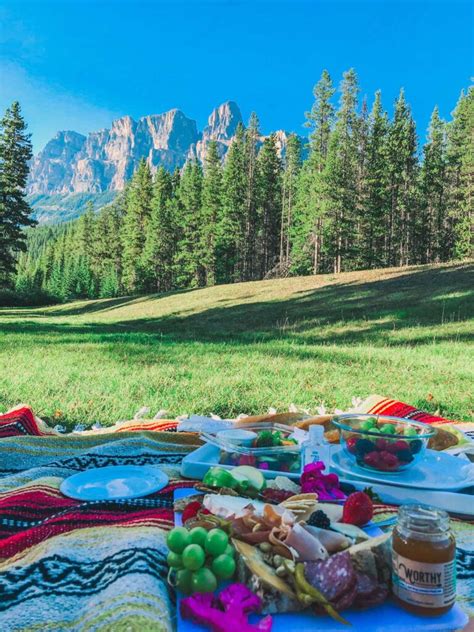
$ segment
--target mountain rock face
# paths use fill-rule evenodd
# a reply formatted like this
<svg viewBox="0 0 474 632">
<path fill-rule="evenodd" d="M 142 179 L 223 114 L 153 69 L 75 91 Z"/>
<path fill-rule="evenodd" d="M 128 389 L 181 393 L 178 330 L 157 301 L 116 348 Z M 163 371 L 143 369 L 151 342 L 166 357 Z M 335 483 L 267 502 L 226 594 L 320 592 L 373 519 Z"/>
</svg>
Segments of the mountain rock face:
<svg viewBox="0 0 474 632">
<path fill-rule="evenodd" d="M 187 160 L 194 159 L 204 162 L 210 140 L 217 142 L 220 155 L 224 156 L 230 145 L 242 116 L 236 103 L 229 101 L 216 108 L 209 117 L 207 126 L 199 133 L 195 121 L 186 117 L 180 110 L 174 109 L 162 114 L 145 116 L 136 121 L 127 115 L 112 122 L 111 128 L 90 133 L 87 137 L 72 131 L 60 131 L 32 161 L 27 191 L 31 195 L 99 194 L 109 191 L 121 191 L 131 177 L 141 158 L 145 158 L 154 172 L 160 165 L 171 171 L 184 165 Z M 287 135 L 280 130 L 277 135 L 279 149 L 283 154 Z"/>
</svg>

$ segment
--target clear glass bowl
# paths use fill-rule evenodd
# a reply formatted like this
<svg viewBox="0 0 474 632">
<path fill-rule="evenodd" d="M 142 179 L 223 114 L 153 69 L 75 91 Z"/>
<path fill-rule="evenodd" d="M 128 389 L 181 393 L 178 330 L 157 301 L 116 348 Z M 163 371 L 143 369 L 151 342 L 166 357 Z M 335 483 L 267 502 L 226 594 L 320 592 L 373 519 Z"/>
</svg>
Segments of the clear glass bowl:
<svg viewBox="0 0 474 632">
<path fill-rule="evenodd" d="M 346 414 L 335 417 L 332 422 L 338 428 L 340 435 L 340 442 L 347 455 L 362 468 L 374 471 L 380 471 L 388 473 L 402 471 L 412 466 L 423 456 L 430 438 L 435 434 L 435 430 L 426 424 L 411 420 L 385 416 L 373 415 Z"/>
<path fill-rule="evenodd" d="M 213 433 L 205 432 L 200 435 L 203 440 L 216 446 L 220 449 L 219 465 L 231 466 L 250 465 L 270 474 L 283 474 L 300 475 L 301 469 L 301 447 L 298 441 L 294 438 L 295 428 L 290 426 L 269 422 L 260 422 L 253 424 L 239 424 L 238 428 L 255 433 L 255 440 L 249 445 L 243 445 L 238 438 L 229 437 L 224 433 Z"/>
</svg>

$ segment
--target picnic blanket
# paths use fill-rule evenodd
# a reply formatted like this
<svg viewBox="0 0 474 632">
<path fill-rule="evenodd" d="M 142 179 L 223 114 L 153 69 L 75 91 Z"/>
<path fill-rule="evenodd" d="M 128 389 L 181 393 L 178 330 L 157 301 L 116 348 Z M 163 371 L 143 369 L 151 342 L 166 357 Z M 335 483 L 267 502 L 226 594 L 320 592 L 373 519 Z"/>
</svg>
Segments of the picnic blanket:
<svg viewBox="0 0 474 632">
<path fill-rule="evenodd" d="M 173 526 L 172 496 L 174 489 L 191 485 L 179 478 L 179 468 L 182 458 L 197 446 L 199 441 L 195 434 L 176 432 L 178 422 L 158 420 L 120 424 L 110 432 L 99 430 L 85 433 L 62 435 L 52 430 L 35 417 L 31 409 L 24 407 L 0 417 L 0 574 L 0 628 L 1 632 L 34 631 L 122 631 L 137 632 L 174 630 L 176 625 L 175 595 L 166 582 L 166 531 Z M 102 466 L 127 464 L 159 465 L 169 476 L 170 484 L 160 492 L 141 499 L 107 502 L 81 502 L 64 497 L 59 491 L 59 485 L 64 478 L 79 471 Z M 468 609 L 474 586 L 474 526 L 464 522 L 454 521 L 458 547 L 458 599 Z M 376 514 L 382 516 L 397 509 L 378 505 Z"/>
</svg>

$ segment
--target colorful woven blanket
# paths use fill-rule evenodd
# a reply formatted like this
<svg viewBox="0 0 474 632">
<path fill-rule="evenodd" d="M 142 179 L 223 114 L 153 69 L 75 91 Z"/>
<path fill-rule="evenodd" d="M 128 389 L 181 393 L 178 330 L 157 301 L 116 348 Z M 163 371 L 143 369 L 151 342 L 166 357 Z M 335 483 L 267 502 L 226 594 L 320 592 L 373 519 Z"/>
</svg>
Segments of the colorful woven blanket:
<svg viewBox="0 0 474 632">
<path fill-rule="evenodd" d="M 176 432 L 177 422 L 159 420 L 127 422 L 114 427 L 112 431 L 101 430 L 61 436 L 37 419 L 29 408 L 24 407 L 0 417 L 0 631 L 121 631 L 138 632 L 175 630 L 175 596 L 166 583 L 166 531 L 173 525 L 172 494 L 177 487 L 190 487 L 190 482 L 179 479 L 179 468 L 182 458 L 199 444 L 198 438 L 192 433 Z M 144 498 L 110 503 L 73 501 L 59 493 L 59 485 L 64 478 L 79 471 L 100 466 L 127 464 L 157 464 L 170 476 L 170 484 L 162 492 Z M 458 545 L 459 597 L 465 607 L 472 592 L 472 580 L 474 576 L 474 546 L 472 525 L 455 521 Z M 381 506 L 376 510 L 380 516 L 397 509 Z"/>
</svg>

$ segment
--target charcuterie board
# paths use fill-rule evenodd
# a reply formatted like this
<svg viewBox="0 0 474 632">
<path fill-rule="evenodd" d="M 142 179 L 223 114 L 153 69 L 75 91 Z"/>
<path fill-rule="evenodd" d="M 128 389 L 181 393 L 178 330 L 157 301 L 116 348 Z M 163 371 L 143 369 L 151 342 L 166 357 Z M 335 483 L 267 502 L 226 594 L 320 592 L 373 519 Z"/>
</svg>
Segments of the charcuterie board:
<svg viewBox="0 0 474 632">
<path fill-rule="evenodd" d="M 272 632 L 288 632 L 294 630 L 301 632 L 313 632 L 317 629 L 322 632 L 336 632 L 347 629 L 363 632 L 398 632 L 403 629 L 412 632 L 429 632 L 461 630 L 468 622 L 468 616 L 456 605 L 445 615 L 434 618 L 429 618 L 411 614 L 400 608 L 389 599 L 382 604 L 365 610 L 348 610 L 344 612 L 345 619 L 350 623 L 351 627 L 335 621 L 326 615 L 315 615 L 310 611 L 306 612 L 273 614 Z M 209 629 L 181 618 L 179 603 L 183 596 L 178 593 L 177 626 L 179 632 L 198 632 Z M 175 500 L 197 493 L 193 488 L 175 490 Z M 369 525 L 363 529 L 373 538 L 381 532 L 375 525 Z M 181 525 L 181 516 L 178 512 L 174 517 L 177 525 Z M 252 617 L 248 621 L 253 624 L 262 618 L 258 616 Z"/>
</svg>

